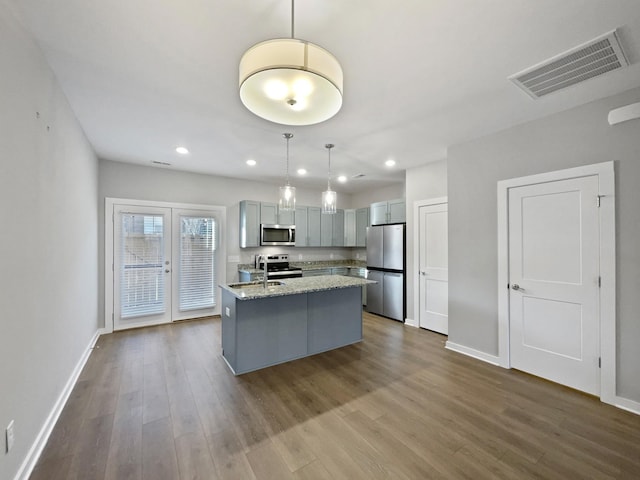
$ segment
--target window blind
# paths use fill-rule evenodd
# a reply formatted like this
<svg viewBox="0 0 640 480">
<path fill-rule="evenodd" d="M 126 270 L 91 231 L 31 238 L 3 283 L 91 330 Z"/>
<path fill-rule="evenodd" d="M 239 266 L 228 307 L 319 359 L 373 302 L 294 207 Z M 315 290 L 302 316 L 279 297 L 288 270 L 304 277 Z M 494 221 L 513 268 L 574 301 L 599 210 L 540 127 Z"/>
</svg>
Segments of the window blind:
<svg viewBox="0 0 640 480">
<path fill-rule="evenodd" d="M 121 231 L 120 271 L 121 279 L 120 286 L 121 300 L 121 318 L 126 318 L 163 313 L 165 309 L 165 279 L 163 271 L 164 253 L 164 242 L 163 229 L 164 217 L 160 215 L 126 214 L 121 215 L 122 226 Z"/>
<path fill-rule="evenodd" d="M 179 288 L 179 311 L 185 311 L 198 309 L 213 308 L 216 304 L 215 256 L 216 250 L 216 220 L 212 217 L 180 215 L 180 253 Z"/>
</svg>

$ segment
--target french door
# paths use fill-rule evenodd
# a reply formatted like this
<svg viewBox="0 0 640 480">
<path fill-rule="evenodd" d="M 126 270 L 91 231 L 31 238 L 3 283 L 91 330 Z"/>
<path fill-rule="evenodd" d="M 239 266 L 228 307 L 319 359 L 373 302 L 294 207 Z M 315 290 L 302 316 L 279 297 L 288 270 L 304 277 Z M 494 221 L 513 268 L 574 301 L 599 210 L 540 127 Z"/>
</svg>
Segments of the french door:
<svg viewBox="0 0 640 480">
<path fill-rule="evenodd" d="M 113 217 L 112 268 L 113 330 L 117 330 L 168 323 L 173 321 L 219 314 L 219 292 L 217 279 L 224 270 L 219 239 L 221 216 L 218 209 L 206 210 L 138 204 L 116 204 L 113 205 Z"/>
</svg>

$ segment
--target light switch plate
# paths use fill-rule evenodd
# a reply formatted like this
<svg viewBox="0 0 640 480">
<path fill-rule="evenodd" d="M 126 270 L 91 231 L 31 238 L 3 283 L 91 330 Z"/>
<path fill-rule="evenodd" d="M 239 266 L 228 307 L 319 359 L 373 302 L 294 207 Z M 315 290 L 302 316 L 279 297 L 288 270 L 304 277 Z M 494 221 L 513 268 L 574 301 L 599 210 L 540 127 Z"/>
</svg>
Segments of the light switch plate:
<svg viewBox="0 0 640 480">
<path fill-rule="evenodd" d="M 225 315 L 228 317 L 230 317 L 230 309 L 229 307 L 225 307 Z"/>
</svg>

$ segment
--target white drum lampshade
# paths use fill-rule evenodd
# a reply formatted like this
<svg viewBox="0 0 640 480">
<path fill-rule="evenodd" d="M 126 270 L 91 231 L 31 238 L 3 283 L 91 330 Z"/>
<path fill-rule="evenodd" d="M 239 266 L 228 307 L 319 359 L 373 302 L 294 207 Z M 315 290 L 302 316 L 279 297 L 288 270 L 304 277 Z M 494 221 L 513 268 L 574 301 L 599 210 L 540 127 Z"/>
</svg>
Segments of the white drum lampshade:
<svg viewBox="0 0 640 480">
<path fill-rule="evenodd" d="M 337 59 L 328 51 L 312 43 L 293 38 L 280 38 L 258 43 L 245 52 L 239 64 L 239 88 L 241 101 L 251 112 L 264 119 L 283 125 L 310 125 L 320 123 L 333 117 L 341 108 L 343 92 L 343 71 Z"/>
</svg>

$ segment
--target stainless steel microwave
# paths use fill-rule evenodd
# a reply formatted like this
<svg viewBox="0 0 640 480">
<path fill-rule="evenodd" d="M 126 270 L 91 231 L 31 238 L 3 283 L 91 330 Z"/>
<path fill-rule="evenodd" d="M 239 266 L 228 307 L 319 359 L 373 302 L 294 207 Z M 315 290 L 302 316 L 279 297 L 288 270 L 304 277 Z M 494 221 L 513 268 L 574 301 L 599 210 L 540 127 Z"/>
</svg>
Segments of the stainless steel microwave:
<svg viewBox="0 0 640 480">
<path fill-rule="evenodd" d="M 295 246 L 295 225 L 261 224 L 260 235 L 260 245 L 265 246 Z"/>
</svg>

